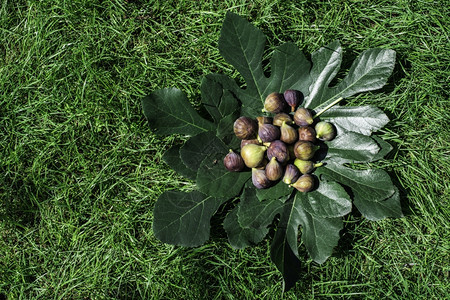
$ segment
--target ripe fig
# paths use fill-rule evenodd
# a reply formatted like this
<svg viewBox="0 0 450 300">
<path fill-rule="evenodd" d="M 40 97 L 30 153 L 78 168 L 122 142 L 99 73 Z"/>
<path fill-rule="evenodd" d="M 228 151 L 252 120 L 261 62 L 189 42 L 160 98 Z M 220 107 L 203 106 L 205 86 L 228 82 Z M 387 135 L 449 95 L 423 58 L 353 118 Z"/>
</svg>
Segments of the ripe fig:
<svg viewBox="0 0 450 300">
<path fill-rule="evenodd" d="M 264 116 L 260 116 L 256 118 L 258 123 L 258 125 L 267 124 L 272 124 L 273 122 L 273 118 L 271 117 Z"/>
<path fill-rule="evenodd" d="M 312 124 L 313 122 L 313 118 L 311 113 L 310 110 L 306 109 L 307 108 L 300 107 L 295 111 L 294 118 L 294 122 L 299 126 L 307 126 Z"/>
<path fill-rule="evenodd" d="M 262 142 L 270 142 L 276 140 L 280 138 L 280 129 L 277 127 L 271 124 L 260 124 L 259 127 L 258 131 L 258 135 Z"/>
<path fill-rule="evenodd" d="M 277 161 L 282 164 L 288 161 L 289 159 L 289 155 L 286 144 L 283 142 L 279 140 L 274 140 L 276 141 L 271 142 L 269 147 L 267 149 L 267 156 L 270 161 L 272 157 L 276 157 Z"/>
<path fill-rule="evenodd" d="M 308 174 L 303 174 L 305 175 L 300 176 L 297 181 L 293 184 L 289 185 L 297 189 L 298 191 L 303 192 L 307 192 L 311 191 L 314 187 L 314 180 L 313 176 Z"/>
<path fill-rule="evenodd" d="M 283 122 L 280 128 L 280 140 L 288 144 L 290 144 L 295 143 L 298 139 L 298 134 L 297 130 L 292 127 L 291 126 L 286 124 L 286 122 Z"/>
<path fill-rule="evenodd" d="M 253 168 L 252 169 L 252 182 L 255 187 L 259 189 L 263 189 L 268 188 L 271 184 L 271 182 L 267 177 L 265 173 L 265 170 L 260 170 Z"/>
<path fill-rule="evenodd" d="M 239 154 L 234 152 L 230 149 L 228 154 L 225 156 L 224 160 L 224 164 L 226 168 L 230 171 L 234 172 L 238 172 L 243 170 L 245 166 L 244 162 L 242 158 Z"/>
<path fill-rule="evenodd" d="M 300 175 L 300 173 L 298 169 L 295 165 L 291 164 L 288 164 L 286 167 L 283 179 L 283 182 L 289 185 L 290 184 L 294 182 L 296 182 Z"/>
<path fill-rule="evenodd" d="M 239 118 L 234 122 L 234 132 L 236 136 L 240 139 L 252 139 L 256 137 L 256 135 L 258 128 L 256 121 L 248 117 L 243 116 Z"/>
<path fill-rule="evenodd" d="M 287 103 L 291 108 L 291 111 L 294 112 L 298 104 L 302 101 L 303 95 L 300 91 L 296 90 L 286 90 L 284 93 L 284 98 Z"/>
<path fill-rule="evenodd" d="M 246 166 L 250 168 L 254 168 L 259 166 L 262 162 L 264 158 L 265 150 L 266 152 L 267 147 L 254 144 L 246 144 L 241 150 L 241 156 L 243 159 Z"/>
<path fill-rule="evenodd" d="M 336 132 L 335 127 L 331 123 L 323 121 L 316 123 L 315 130 L 317 135 L 315 136 L 319 139 L 324 141 L 328 141 L 332 140 L 336 136 Z"/>
<path fill-rule="evenodd" d="M 281 126 L 283 122 L 283 121 L 287 123 L 286 124 L 290 125 L 295 124 L 290 115 L 285 113 L 279 113 L 275 115 L 273 119 L 273 125 L 277 126 Z"/>
<path fill-rule="evenodd" d="M 275 181 L 279 179 L 283 176 L 283 168 L 279 162 L 277 162 L 276 157 L 272 157 L 272 158 L 268 164 L 266 165 L 265 172 L 267 178 L 272 181 Z"/>
<path fill-rule="evenodd" d="M 248 140 L 244 139 L 242 140 L 241 141 L 241 145 L 240 143 L 241 150 L 245 145 L 250 144 L 254 144 L 259 145 L 259 141 L 256 139 L 252 139 Z"/>
<path fill-rule="evenodd" d="M 323 163 L 318 163 L 316 164 L 311 161 L 306 160 L 302 160 L 297 158 L 296 160 L 295 158 L 294 164 L 302 174 L 306 174 L 311 173 L 314 169 L 323 165 Z"/>
<path fill-rule="evenodd" d="M 307 126 L 303 126 L 298 128 L 298 139 L 300 140 L 313 142 L 313 144 L 316 140 L 316 132 L 313 127 Z"/>
<path fill-rule="evenodd" d="M 313 157 L 315 152 L 321 147 L 317 146 L 316 146 L 310 142 L 306 141 L 299 141 L 294 145 L 294 149 L 295 157 L 300 159 L 303 160 L 309 160 Z"/>
<path fill-rule="evenodd" d="M 273 92 L 266 97 L 264 104 L 264 111 L 266 111 L 272 113 L 278 113 L 284 111 L 286 107 L 286 103 L 282 94 L 275 92 Z"/>
</svg>

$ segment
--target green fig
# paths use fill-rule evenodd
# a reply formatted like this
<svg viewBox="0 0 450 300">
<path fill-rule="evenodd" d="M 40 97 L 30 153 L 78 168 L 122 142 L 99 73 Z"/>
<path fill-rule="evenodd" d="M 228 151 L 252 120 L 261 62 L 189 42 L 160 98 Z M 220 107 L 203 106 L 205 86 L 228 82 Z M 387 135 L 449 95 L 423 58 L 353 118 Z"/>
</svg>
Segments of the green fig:
<svg viewBox="0 0 450 300">
<path fill-rule="evenodd" d="M 266 97 L 264 104 L 264 111 L 272 113 L 278 113 L 284 111 L 286 106 L 286 103 L 282 94 L 275 92 L 273 92 Z"/>
<path fill-rule="evenodd" d="M 259 166 L 263 161 L 265 156 L 265 154 L 267 147 L 254 144 L 246 144 L 241 150 L 241 156 L 243 159 L 246 166 L 250 168 L 254 168 Z"/>
<path fill-rule="evenodd" d="M 297 158 L 296 160 L 295 158 L 294 164 L 302 174 L 306 174 L 311 173 L 314 169 L 323 165 L 323 163 L 318 163 L 316 164 L 311 161 L 306 160 L 302 160 Z"/>
<path fill-rule="evenodd" d="M 295 143 L 298 139 L 298 133 L 296 129 L 295 129 L 291 126 L 286 124 L 286 122 L 283 122 L 280 128 L 280 140 L 286 143 L 286 144 L 290 144 Z"/>
<path fill-rule="evenodd" d="M 294 145 L 294 149 L 295 157 L 300 159 L 303 160 L 309 160 L 313 157 L 315 152 L 321 147 L 317 146 L 316 147 L 313 143 L 306 141 L 299 141 Z"/>
<path fill-rule="evenodd" d="M 252 139 L 256 137 L 256 135 L 258 128 L 256 121 L 248 117 L 243 116 L 239 118 L 234 122 L 234 132 L 236 136 L 240 139 Z"/>
<path fill-rule="evenodd" d="M 303 192 L 307 192 L 311 191 L 314 187 L 314 177 L 308 174 L 303 174 L 305 175 L 300 176 L 297 181 L 293 184 L 289 185 L 297 189 L 298 191 Z"/>
<path fill-rule="evenodd" d="M 268 164 L 266 165 L 265 172 L 267 178 L 272 181 L 275 181 L 279 179 L 283 176 L 283 168 L 279 162 L 277 162 L 276 157 L 272 157 L 272 158 Z"/>
<path fill-rule="evenodd" d="M 225 156 L 224 160 L 224 164 L 226 168 L 230 171 L 234 172 L 238 172 L 243 170 L 245 166 L 244 162 L 241 156 L 237 153 L 230 149 L 228 154 Z"/>
<path fill-rule="evenodd" d="M 297 109 L 294 115 L 294 122 L 299 126 L 307 126 L 312 124 L 313 122 L 313 118 L 311 113 L 310 110 L 309 110 L 305 108 L 301 107 Z"/>
<path fill-rule="evenodd" d="M 336 132 L 335 127 L 331 123 L 323 121 L 316 123 L 315 130 L 317 135 L 315 136 L 319 139 L 324 141 L 328 141 L 332 140 L 336 136 Z"/>
</svg>

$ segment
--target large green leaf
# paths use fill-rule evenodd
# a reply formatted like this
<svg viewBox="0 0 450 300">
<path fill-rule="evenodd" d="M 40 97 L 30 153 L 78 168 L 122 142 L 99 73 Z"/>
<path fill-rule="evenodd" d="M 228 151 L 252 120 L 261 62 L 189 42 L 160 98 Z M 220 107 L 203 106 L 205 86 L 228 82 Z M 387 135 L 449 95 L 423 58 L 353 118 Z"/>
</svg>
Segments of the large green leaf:
<svg viewBox="0 0 450 300">
<path fill-rule="evenodd" d="M 144 114 L 150 124 L 151 127 L 155 129 L 157 134 L 163 135 L 174 134 L 182 134 L 192 136 L 203 132 L 215 130 L 214 124 L 205 119 L 204 120 L 190 104 L 185 94 L 180 90 L 173 88 L 168 88 L 166 89 L 158 90 L 143 98 L 142 103 Z"/>
<path fill-rule="evenodd" d="M 389 176 L 384 170 L 377 169 L 359 170 L 355 170 L 333 162 L 331 162 L 315 170 L 315 175 L 319 176 L 325 176 L 326 179 L 342 183 L 350 188 L 353 194 L 354 201 L 368 201 L 375 202 L 384 200 L 393 195 L 395 191 L 395 189 Z"/>
<path fill-rule="evenodd" d="M 198 169 L 197 178 L 197 188 L 202 192 L 208 195 L 219 197 L 233 197 L 240 194 L 245 183 L 251 178 L 251 171 L 239 172 L 231 172 L 227 170 L 223 164 L 223 159 L 226 153 L 216 153 L 208 156 L 203 160 Z"/>
<path fill-rule="evenodd" d="M 372 161 L 375 156 L 376 156 L 380 149 L 378 145 L 371 137 L 360 134 L 353 132 L 346 132 L 336 136 L 333 140 L 325 143 L 327 147 L 327 156 L 324 162 L 338 162 L 342 163 L 347 162 L 365 162 Z"/>
<path fill-rule="evenodd" d="M 181 145 L 175 145 L 164 153 L 163 158 L 164 161 L 175 171 L 185 177 L 189 179 L 194 180 L 196 179 L 197 172 L 196 171 L 189 168 L 183 163 L 180 157 L 180 151 Z"/>
<path fill-rule="evenodd" d="M 241 227 L 246 228 L 267 228 L 268 225 L 271 224 L 276 214 L 280 213 L 284 203 L 284 199 L 274 199 L 262 201 L 258 200 L 255 189 L 253 188 L 246 188 L 241 198 L 238 208 L 238 220 Z"/>
<path fill-rule="evenodd" d="M 355 199 L 354 203 L 356 207 L 361 213 L 365 217 L 370 220 L 375 221 L 381 220 L 388 217 L 393 217 L 398 218 L 403 216 L 403 213 L 402 213 L 398 189 L 395 186 L 395 191 L 393 195 L 385 200 L 374 202 L 359 198 Z"/>
<path fill-rule="evenodd" d="M 308 193 L 296 193 L 296 200 L 300 202 L 303 209 L 310 214 L 317 217 L 331 218 L 341 217 L 351 212 L 352 207 L 352 203 L 347 193 L 343 187 L 336 182 L 329 181 L 320 181 L 317 189 Z"/>
<path fill-rule="evenodd" d="M 271 61 L 271 73 L 269 77 L 265 76 L 262 64 L 262 60 L 266 38 L 262 32 L 237 15 L 229 12 L 224 21 L 219 42 L 219 50 L 224 59 L 235 67 L 243 77 L 246 83 L 246 89 L 239 89 L 235 91 L 242 104 L 242 114 L 248 116 L 255 117 L 261 115 L 261 111 L 264 101 L 268 94 L 275 92 L 283 92 L 287 89 L 297 89 L 307 95 L 310 82 L 309 72 L 310 63 L 300 51 L 296 45 L 291 43 L 286 43 L 275 49 Z"/>
<path fill-rule="evenodd" d="M 197 171 L 201 163 L 207 155 L 219 153 L 223 155 L 220 162 L 223 167 L 223 157 L 228 153 L 228 149 L 224 143 L 212 132 L 205 132 L 191 138 L 181 147 L 180 151 L 180 155 L 181 159 L 186 166 L 192 170 Z"/>
<path fill-rule="evenodd" d="M 340 47 L 335 45 L 336 49 L 324 47 L 325 49 L 320 49 L 318 54 L 311 55 L 315 58 L 320 61 L 329 56 L 326 64 L 322 63 L 318 68 L 323 68 L 324 72 L 316 71 L 310 73 L 313 81 L 313 87 L 320 86 L 320 92 L 313 93 L 305 99 L 305 107 L 319 111 L 339 98 L 346 98 L 357 93 L 379 89 L 385 85 L 394 68 L 395 60 L 395 51 L 388 49 L 369 49 L 365 51 L 353 62 L 348 73 L 343 80 L 333 87 L 328 87 L 330 80 L 336 73 L 336 68 L 340 65 L 341 55 L 337 55 L 335 51 L 339 51 Z"/>
<path fill-rule="evenodd" d="M 393 149 L 392 145 L 391 145 L 380 137 L 378 136 L 372 136 L 372 138 L 376 141 L 380 148 L 380 150 L 374 158 L 372 159 L 373 161 L 378 160 L 383 158 Z"/>
<path fill-rule="evenodd" d="M 314 216 L 303 209 L 303 201 L 301 201 L 302 196 L 296 196 L 303 193 L 297 193 L 295 197 L 290 197 L 283 207 L 280 219 L 271 248 L 271 257 L 278 269 L 282 274 L 288 289 L 299 277 L 300 267 L 300 263 L 298 259 L 298 227 L 302 225 L 302 240 L 312 259 L 319 263 L 323 263 L 331 254 L 333 249 L 337 244 L 339 239 L 339 232 L 343 226 L 341 218 L 323 218 Z M 297 268 L 296 272 L 293 268 Z"/>
<path fill-rule="evenodd" d="M 340 237 L 339 233 L 343 226 L 342 218 L 338 217 L 334 218 L 325 218 L 317 217 L 311 214 L 299 207 L 298 210 L 300 220 L 302 227 L 302 241 L 307 249 L 309 254 L 313 260 L 320 264 L 326 261 L 327 258 L 331 255 L 334 248 L 338 243 Z"/>
<path fill-rule="evenodd" d="M 230 243 L 234 248 L 239 249 L 256 244 L 262 241 L 269 231 L 269 226 L 272 222 L 275 216 L 281 209 L 283 205 L 283 202 L 278 200 L 260 202 L 256 197 L 254 188 L 246 188 L 242 194 L 238 206 L 228 214 L 224 221 L 224 227 L 227 233 Z"/>
<path fill-rule="evenodd" d="M 234 82 L 228 77 L 224 75 L 214 75 L 210 74 L 203 78 L 201 86 L 202 100 L 203 105 L 212 117 L 214 119 L 215 123 L 219 123 L 224 117 L 231 114 L 240 108 L 238 102 L 232 93 L 228 88 L 232 87 Z"/>
<path fill-rule="evenodd" d="M 217 210 L 227 199 L 225 198 L 216 198 L 211 196 L 207 196 L 197 191 L 188 193 L 177 191 L 165 191 L 158 199 L 155 205 L 153 217 L 153 231 L 156 237 L 163 242 L 175 245 L 194 247 L 203 244 L 209 238 L 210 228 L 210 219 Z"/>
<path fill-rule="evenodd" d="M 320 118 L 334 124 L 338 130 L 338 134 L 347 131 L 353 131 L 365 135 L 369 135 L 385 126 L 389 121 L 389 119 L 378 107 L 368 106 L 344 107 L 332 107 L 321 115 Z"/>
</svg>

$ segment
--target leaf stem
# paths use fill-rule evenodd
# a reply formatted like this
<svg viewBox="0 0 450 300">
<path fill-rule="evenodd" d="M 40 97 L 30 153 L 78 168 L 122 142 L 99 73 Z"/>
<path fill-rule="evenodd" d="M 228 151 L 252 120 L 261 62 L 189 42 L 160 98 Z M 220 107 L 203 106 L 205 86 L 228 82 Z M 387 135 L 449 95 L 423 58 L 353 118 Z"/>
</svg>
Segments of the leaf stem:
<svg viewBox="0 0 450 300">
<path fill-rule="evenodd" d="M 325 107 L 323 109 L 313 116 L 313 119 L 317 118 L 319 116 L 329 109 L 333 106 L 340 102 L 342 99 L 343 101 L 343 97 L 341 97 L 331 103 Z"/>
</svg>

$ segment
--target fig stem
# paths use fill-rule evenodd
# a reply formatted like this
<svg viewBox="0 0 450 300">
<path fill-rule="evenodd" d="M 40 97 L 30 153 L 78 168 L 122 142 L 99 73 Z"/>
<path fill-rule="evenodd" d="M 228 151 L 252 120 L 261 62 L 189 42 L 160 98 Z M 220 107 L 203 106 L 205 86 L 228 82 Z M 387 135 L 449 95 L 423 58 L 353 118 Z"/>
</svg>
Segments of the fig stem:
<svg viewBox="0 0 450 300">
<path fill-rule="evenodd" d="M 343 97 L 341 97 L 331 103 L 325 107 L 323 109 L 313 116 L 313 119 L 317 118 L 319 116 L 338 103 L 342 100 L 343 100 Z"/>
</svg>

